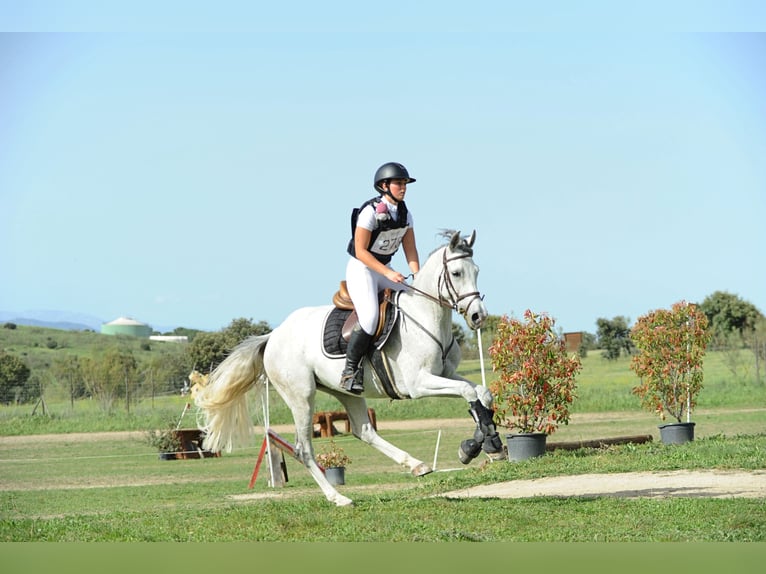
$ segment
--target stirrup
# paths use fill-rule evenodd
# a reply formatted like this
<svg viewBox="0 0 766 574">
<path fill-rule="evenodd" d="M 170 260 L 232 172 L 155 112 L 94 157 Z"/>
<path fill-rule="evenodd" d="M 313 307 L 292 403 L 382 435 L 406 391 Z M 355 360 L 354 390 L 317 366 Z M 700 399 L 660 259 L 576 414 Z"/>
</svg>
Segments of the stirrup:
<svg viewBox="0 0 766 574">
<path fill-rule="evenodd" d="M 340 388 L 354 394 L 360 395 L 364 390 L 363 383 L 363 373 L 361 369 L 358 369 L 349 373 L 344 372 L 341 377 Z"/>
</svg>

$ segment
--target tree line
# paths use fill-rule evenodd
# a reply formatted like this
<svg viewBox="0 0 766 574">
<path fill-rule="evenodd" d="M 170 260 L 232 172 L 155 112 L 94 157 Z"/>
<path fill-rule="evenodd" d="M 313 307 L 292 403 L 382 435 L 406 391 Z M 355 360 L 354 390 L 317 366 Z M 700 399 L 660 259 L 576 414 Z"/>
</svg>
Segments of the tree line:
<svg viewBox="0 0 766 574">
<path fill-rule="evenodd" d="M 36 341 L 26 343 L 27 349 L 42 348 L 54 353 L 53 360 L 31 361 L 30 352 L 25 350 L 21 355 L 0 349 L 0 404 L 21 404 L 38 401 L 48 387 L 52 386 L 74 406 L 75 401 L 86 398 L 97 401 L 104 412 L 109 412 L 121 405 L 128 411 L 138 400 L 181 391 L 188 383 L 188 377 L 193 369 L 207 374 L 221 362 L 235 345 L 249 336 L 268 333 L 272 329 L 265 321 L 255 322 L 251 319 L 237 318 L 220 331 L 210 332 L 181 329 L 189 339 L 189 344 L 161 343 L 124 336 L 98 335 L 98 344 L 88 343 L 76 352 L 71 352 L 49 335 Z M 15 324 L 7 323 L 2 327 L 11 330 L 18 328 Z"/>
<path fill-rule="evenodd" d="M 150 342 L 144 339 L 136 345 L 135 339 L 121 336 L 103 335 L 101 340 L 114 342 L 79 354 L 65 352 L 51 336 L 34 344 L 60 354 L 49 363 L 30 365 L 23 356 L 0 349 L 0 404 L 21 404 L 39 400 L 48 385 L 54 385 L 73 405 L 76 400 L 88 398 L 98 401 L 102 409 L 108 412 L 122 404 L 127 411 L 137 400 L 162 394 L 177 393 L 188 383 L 188 377 L 192 370 L 207 374 L 223 361 L 232 348 L 248 337 L 268 333 L 272 330 L 267 322 L 238 317 L 222 330 L 210 332 L 179 328 L 172 333 L 189 337 L 189 344 L 161 343 L 163 352 L 155 352 Z M 766 357 L 766 319 L 754 305 L 736 295 L 717 290 L 698 305 L 707 318 L 712 332 L 711 349 L 731 352 L 731 370 L 737 369 L 741 349 L 752 349 L 756 359 L 756 378 L 760 381 L 760 371 Z M 596 334 L 585 332 L 579 354 L 584 357 L 591 350 L 600 349 L 604 359 L 611 360 L 636 352 L 630 336 L 630 318 L 623 316 L 598 318 Z M 479 341 L 475 332 L 468 335 L 459 324 L 453 322 L 453 333 L 466 358 L 477 358 Z M 485 352 L 492 343 L 501 316 L 490 316 L 482 329 L 482 347 Z M 16 329 L 13 323 L 5 323 L 4 329 Z"/>
<path fill-rule="evenodd" d="M 716 291 L 699 303 L 699 308 L 707 317 L 712 337 L 709 349 L 724 352 L 726 364 L 735 376 L 749 368 L 743 363 L 747 360 L 740 351 L 747 349 L 751 350 L 755 359 L 756 380 L 760 380 L 766 361 L 766 318 L 753 304 L 736 295 L 723 291 Z M 583 358 L 591 351 L 600 350 L 601 356 L 607 360 L 615 360 L 635 353 L 636 349 L 631 337 L 631 318 L 624 316 L 610 318 L 601 317 L 596 320 L 596 333 L 584 332 L 578 354 Z M 453 323 L 453 332 L 460 332 L 460 341 L 465 351 L 464 356 L 478 358 L 478 343 L 475 333 L 468 338 L 459 325 Z M 495 336 L 497 325 L 502 317 L 490 316 L 482 328 L 482 345 L 485 355 Z"/>
</svg>

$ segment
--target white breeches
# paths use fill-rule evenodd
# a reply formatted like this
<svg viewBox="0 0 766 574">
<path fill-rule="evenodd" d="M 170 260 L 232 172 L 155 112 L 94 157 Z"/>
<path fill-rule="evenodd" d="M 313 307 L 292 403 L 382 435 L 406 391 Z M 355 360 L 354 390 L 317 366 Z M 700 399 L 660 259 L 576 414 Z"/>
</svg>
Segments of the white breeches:
<svg viewBox="0 0 766 574">
<path fill-rule="evenodd" d="M 346 280 L 348 292 L 358 316 L 360 326 L 366 333 L 373 335 L 377 329 L 379 318 L 379 312 L 378 293 L 388 288 L 398 291 L 405 288 L 403 284 L 397 283 L 370 269 L 356 258 L 351 257 L 348 262 L 346 270 Z"/>
</svg>

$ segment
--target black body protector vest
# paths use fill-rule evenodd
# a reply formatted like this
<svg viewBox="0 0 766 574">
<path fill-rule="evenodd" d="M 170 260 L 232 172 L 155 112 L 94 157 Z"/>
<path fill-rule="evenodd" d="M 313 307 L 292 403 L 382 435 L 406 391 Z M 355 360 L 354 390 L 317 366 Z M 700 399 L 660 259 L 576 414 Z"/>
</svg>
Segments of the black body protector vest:
<svg viewBox="0 0 766 574">
<path fill-rule="evenodd" d="M 376 225 L 372 233 L 368 249 L 377 260 L 384 264 L 388 264 L 399 247 L 407 229 L 408 209 L 403 201 L 397 204 L 397 218 L 393 219 L 389 214 L 388 218 L 382 221 L 376 220 Z M 359 214 L 367 205 L 372 205 L 374 209 L 382 200 L 379 196 L 365 202 L 358 208 L 353 209 L 351 217 L 351 237 L 347 250 L 350 255 L 355 257 L 354 235 Z"/>
</svg>

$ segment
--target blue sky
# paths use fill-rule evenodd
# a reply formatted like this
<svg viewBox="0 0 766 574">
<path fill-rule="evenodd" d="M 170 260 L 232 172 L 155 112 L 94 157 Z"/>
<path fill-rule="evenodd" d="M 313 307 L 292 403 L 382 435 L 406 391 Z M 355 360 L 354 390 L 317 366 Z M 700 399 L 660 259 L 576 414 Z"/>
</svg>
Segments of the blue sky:
<svg viewBox="0 0 766 574">
<path fill-rule="evenodd" d="M 296 307 L 328 303 L 345 271 L 350 209 L 373 195 L 372 174 L 384 161 L 401 161 L 418 180 L 407 192 L 422 258 L 440 244 L 439 229 L 476 230 L 480 287 L 492 315 L 548 311 L 564 331 L 596 331 L 596 318 L 623 315 L 631 319 L 682 299 L 699 302 L 717 289 L 735 293 L 766 312 L 766 33 L 766 9 L 751 2 L 676 4 L 660 19 L 634 8 L 578 13 L 564 2 L 549 16 L 516 12 L 513 3 L 482 3 L 462 14 L 449 3 L 387 4 L 385 13 L 361 3 L 275 7 L 212 12 L 172 11 L 165 2 L 151 21 L 141 18 L 142 1 L 130 11 L 101 8 L 61 11 L 60 4 L 33 0 L 20 7 L 0 2 L 0 29 L 19 33 L 0 33 L 0 311 L 52 309 L 89 314 L 106 322 L 124 314 L 157 326 L 218 329 L 240 316 L 277 325 Z M 406 268 L 400 253 L 393 266 Z"/>
</svg>

